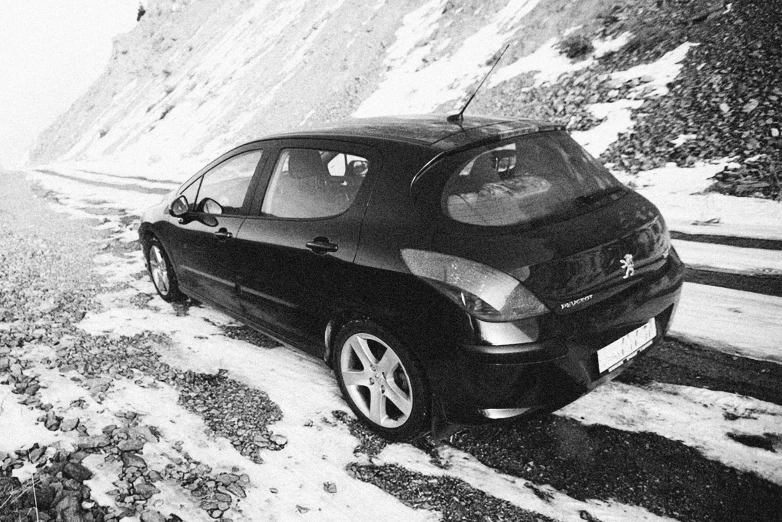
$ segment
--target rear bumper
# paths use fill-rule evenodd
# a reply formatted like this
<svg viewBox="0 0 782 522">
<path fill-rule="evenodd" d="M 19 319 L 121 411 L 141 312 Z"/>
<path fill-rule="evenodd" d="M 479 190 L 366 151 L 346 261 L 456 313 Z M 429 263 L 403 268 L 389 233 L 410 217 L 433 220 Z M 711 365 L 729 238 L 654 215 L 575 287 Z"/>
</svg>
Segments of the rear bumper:
<svg viewBox="0 0 782 522">
<path fill-rule="evenodd" d="M 436 405 L 448 422 L 459 424 L 478 424 L 505 419 L 512 419 L 537 412 L 553 411 L 573 401 L 598 386 L 616 377 L 635 360 L 659 344 L 667 331 L 681 292 L 683 266 L 676 259 L 669 263 L 664 273 L 598 304 L 565 316 L 550 314 L 541 318 L 540 331 L 544 341 L 493 346 L 478 344 L 460 345 L 451 352 L 455 356 L 439 365 L 432 376 Z M 646 323 L 650 318 L 655 318 L 657 334 L 652 343 L 613 371 L 600 373 L 598 368 L 597 351 Z"/>
</svg>

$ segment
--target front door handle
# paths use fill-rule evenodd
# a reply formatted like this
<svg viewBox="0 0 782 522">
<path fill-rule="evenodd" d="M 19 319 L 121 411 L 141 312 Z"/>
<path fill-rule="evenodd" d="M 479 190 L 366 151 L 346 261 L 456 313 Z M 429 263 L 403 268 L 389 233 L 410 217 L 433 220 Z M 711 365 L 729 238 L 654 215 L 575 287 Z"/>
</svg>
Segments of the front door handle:
<svg viewBox="0 0 782 522">
<path fill-rule="evenodd" d="M 225 240 L 233 237 L 233 234 L 230 232 L 225 228 L 222 228 L 213 234 L 219 239 L 217 240 L 223 241 Z"/>
<path fill-rule="evenodd" d="M 319 254 L 325 254 L 331 252 L 336 252 L 338 249 L 338 245 L 329 241 L 328 238 L 322 237 L 316 237 L 314 240 L 306 243 L 306 247 L 313 251 L 314 253 Z"/>
</svg>

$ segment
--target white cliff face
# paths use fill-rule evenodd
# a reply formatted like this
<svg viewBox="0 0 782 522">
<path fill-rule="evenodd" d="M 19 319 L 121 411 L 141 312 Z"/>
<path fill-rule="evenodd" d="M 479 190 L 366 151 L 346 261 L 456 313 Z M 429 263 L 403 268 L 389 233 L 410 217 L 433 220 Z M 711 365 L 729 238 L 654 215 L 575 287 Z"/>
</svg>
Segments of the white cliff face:
<svg viewBox="0 0 782 522">
<path fill-rule="evenodd" d="M 32 165 L 56 161 L 110 160 L 145 165 L 168 165 L 188 158 L 201 163 L 236 144 L 279 130 L 353 116 L 450 110 L 464 99 L 488 69 L 491 57 L 507 42 L 512 45 L 504 60 L 508 63 L 530 52 L 574 22 L 566 11 L 546 13 L 546 1 L 526 0 L 457 6 L 438 0 L 393 0 L 365 3 L 346 0 L 289 0 L 285 1 L 207 0 L 195 2 L 147 2 L 146 13 L 134 30 L 115 41 L 113 55 L 105 74 L 40 138 L 30 157 Z"/>
</svg>

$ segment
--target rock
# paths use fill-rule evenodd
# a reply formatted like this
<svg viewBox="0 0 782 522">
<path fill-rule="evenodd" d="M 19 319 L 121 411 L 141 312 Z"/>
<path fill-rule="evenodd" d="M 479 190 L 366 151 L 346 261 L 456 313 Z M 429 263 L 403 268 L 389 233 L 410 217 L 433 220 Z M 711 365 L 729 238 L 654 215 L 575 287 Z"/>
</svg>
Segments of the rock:
<svg viewBox="0 0 782 522">
<path fill-rule="evenodd" d="M 121 457 L 124 466 L 127 467 L 146 468 L 147 466 L 146 462 L 139 456 L 133 453 L 124 452 Z"/>
<path fill-rule="evenodd" d="M 36 485 L 34 495 L 32 490 L 25 492 L 25 505 L 28 507 L 33 507 L 37 506 L 39 510 L 48 510 L 53 505 L 56 494 L 55 488 L 48 484 Z"/>
<path fill-rule="evenodd" d="M 325 491 L 332 494 L 336 494 L 337 492 L 337 487 L 335 483 L 329 482 L 325 482 L 323 485 Z"/>
<path fill-rule="evenodd" d="M 92 472 L 81 464 L 72 462 L 69 462 L 64 465 L 63 470 L 63 474 L 77 481 L 82 482 L 92 477 Z"/>
<path fill-rule="evenodd" d="M 154 495 L 161 492 L 156 487 L 148 484 L 143 483 L 138 485 L 134 486 L 134 490 L 137 495 L 141 495 L 145 499 L 149 499 Z"/>
<path fill-rule="evenodd" d="M 281 435 L 274 435 L 270 437 L 271 441 L 276 444 L 284 447 L 287 443 L 288 442 L 287 438 Z"/>
<path fill-rule="evenodd" d="M 64 522 L 83 522 L 84 520 L 81 514 L 81 507 L 77 498 L 73 496 L 66 496 L 58 502 L 55 508 L 58 521 L 62 520 Z"/>
<path fill-rule="evenodd" d="M 154 443 L 159 441 L 158 437 L 154 434 L 150 428 L 146 426 L 136 427 L 131 428 L 128 432 L 131 438 L 140 439 L 144 439 L 145 441 Z"/>
<path fill-rule="evenodd" d="M 141 522 L 166 522 L 165 518 L 159 511 L 153 510 L 146 510 L 141 513 L 140 518 Z"/>
<path fill-rule="evenodd" d="M 63 487 L 67 490 L 75 492 L 81 492 L 81 482 L 76 480 L 72 478 L 65 478 L 62 483 Z"/>
<path fill-rule="evenodd" d="M 0 497 L 4 501 L 12 497 L 14 493 L 19 491 L 22 487 L 21 481 L 15 477 L 10 477 L 0 476 Z"/>
<path fill-rule="evenodd" d="M 29 452 L 29 459 L 31 463 L 35 464 L 46 451 L 46 446 L 41 447 L 36 447 Z M 2 459 L 0 457 L 0 462 Z"/>
<path fill-rule="evenodd" d="M 199 504 L 200 508 L 206 511 L 211 511 L 217 509 L 217 502 L 210 500 L 206 500 L 208 501 L 203 501 Z"/>
<path fill-rule="evenodd" d="M 239 476 L 234 474 L 224 473 L 220 473 L 215 479 L 224 485 L 228 485 L 235 482 L 239 480 Z"/>
<path fill-rule="evenodd" d="M 76 444 L 77 447 L 85 449 L 103 448 L 110 444 L 110 439 L 105 435 L 99 435 L 95 436 L 89 437 L 83 439 L 79 439 L 79 440 Z"/>
<path fill-rule="evenodd" d="M 226 489 L 234 495 L 240 498 L 245 498 L 246 494 L 243 487 L 236 483 L 233 483 L 226 486 Z"/>
<path fill-rule="evenodd" d="M 7 371 L 10 367 L 10 358 L 8 357 L 0 357 L 0 371 Z"/>
<path fill-rule="evenodd" d="M 79 424 L 79 418 L 68 418 L 63 421 L 60 425 L 60 431 L 66 432 L 74 430 Z"/>
<path fill-rule="evenodd" d="M 776 137 L 775 138 L 780 136 L 780 130 L 776 128 L 771 128 L 770 133 L 772 137 Z M 0 369 L 2 369 L 2 366 L 0 362 Z"/>
<path fill-rule="evenodd" d="M 145 440 L 133 439 L 121 441 L 118 445 L 118 449 L 125 452 L 132 451 L 138 451 L 142 450 L 145 443 Z"/>
<path fill-rule="evenodd" d="M 753 110 L 757 108 L 759 104 L 758 100 L 754 99 L 752 99 L 742 108 L 743 112 L 748 113 L 752 112 Z"/>
</svg>

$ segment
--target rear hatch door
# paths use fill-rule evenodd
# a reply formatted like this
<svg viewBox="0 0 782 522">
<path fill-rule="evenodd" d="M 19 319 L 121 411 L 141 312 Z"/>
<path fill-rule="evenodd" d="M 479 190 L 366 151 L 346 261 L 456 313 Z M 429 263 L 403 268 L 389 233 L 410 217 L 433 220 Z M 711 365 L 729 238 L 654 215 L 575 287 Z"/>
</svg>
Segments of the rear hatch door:
<svg viewBox="0 0 782 522">
<path fill-rule="evenodd" d="M 435 251 L 475 260 L 505 271 L 521 281 L 556 313 L 566 314 L 602 300 L 630 286 L 663 265 L 670 246 L 665 223 L 655 207 L 641 196 L 626 188 L 563 132 L 543 132 L 473 149 L 447 158 L 438 168 L 449 173 L 441 194 L 442 219 L 432 240 Z"/>
</svg>

